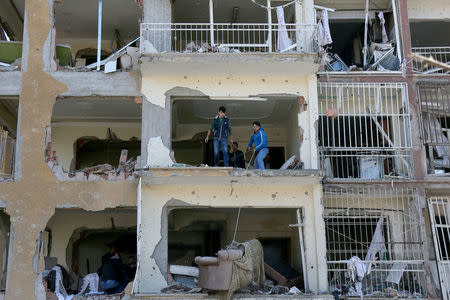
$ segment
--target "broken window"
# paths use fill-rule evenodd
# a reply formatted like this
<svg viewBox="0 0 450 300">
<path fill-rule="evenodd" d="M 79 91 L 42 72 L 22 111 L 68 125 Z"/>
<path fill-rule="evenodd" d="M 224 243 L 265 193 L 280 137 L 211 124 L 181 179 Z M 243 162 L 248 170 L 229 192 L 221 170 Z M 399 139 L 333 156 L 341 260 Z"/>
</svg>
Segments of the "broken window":
<svg viewBox="0 0 450 300">
<path fill-rule="evenodd" d="M 406 84 L 374 84 L 340 83 L 319 83 L 318 88 L 319 110 L 319 126 L 318 133 L 321 164 L 328 178 L 347 178 L 376 179 L 402 177 L 410 177 L 412 168 L 411 157 L 410 123 L 409 104 L 406 95 Z"/>
<path fill-rule="evenodd" d="M 18 98 L 4 97 L 0 97 L 0 181 L 7 180 L 13 180 L 14 176 L 15 147 L 17 131 L 18 109 L 18 105 L 19 103 Z"/>
<path fill-rule="evenodd" d="M 323 56 L 321 70 L 326 72 L 341 71 L 399 71 L 401 63 L 401 53 L 399 45 L 400 38 L 399 33 L 395 1 L 385 1 L 381 0 L 373 1 L 352 1 L 352 3 L 335 1 L 332 3 L 319 0 L 314 3 L 320 5 L 327 6 L 334 9 L 328 13 L 329 22 L 329 29 L 333 43 L 325 42 L 321 45 L 322 49 L 321 53 Z M 324 16 L 318 15 L 320 21 Z"/>
<path fill-rule="evenodd" d="M 174 281 L 190 285 L 194 285 L 194 277 L 179 272 L 179 266 L 197 267 L 194 261 L 195 257 L 200 256 L 215 257 L 218 251 L 227 247 L 234 239 L 241 242 L 257 238 L 263 246 L 266 277 L 275 284 L 286 285 L 290 282 L 296 285 L 299 289 L 303 289 L 303 281 L 300 251 L 299 233 L 297 227 L 291 227 L 290 224 L 297 224 L 296 209 L 264 209 L 246 208 L 240 216 L 239 225 L 235 234 L 236 217 L 238 213 L 237 209 L 225 208 L 199 208 L 195 209 L 187 208 L 178 208 L 170 211 L 168 221 L 168 261 L 170 272 Z"/>
<path fill-rule="evenodd" d="M 24 1 L 16 0 L 1 0 L 0 3 L 0 71 L 5 70 L 19 70 L 21 63 L 22 49 L 23 21 Z"/>
<path fill-rule="evenodd" d="M 143 45 L 142 50 L 147 53 L 164 52 L 209 53 L 274 52 L 313 52 L 313 37 L 316 27 L 313 23 L 307 24 L 296 24 L 295 11 L 295 1 L 276 10 L 280 3 L 272 1 L 200 0 L 193 1 L 185 0 L 172 1 L 173 19 L 168 18 L 166 22 L 150 23 L 141 23 Z"/>
<path fill-rule="evenodd" d="M 420 102 L 422 121 L 422 132 L 427 153 L 428 167 L 428 173 L 437 174 L 446 173 L 450 171 L 450 84 L 443 82 L 437 82 L 433 83 L 418 83 L 418 94 Z"/>
<path fill-rule="evenodd" d="M 140 154 L 141 118 L 141 107 L 140 100 L 133 97 L 111 97 L 107 98 L 97 97 L 84 98 L 74 97 L 58 97 L 53 109 L 51 135 L 47 143 L 47 162 L 61 166 L 63 171 L 76 175 L 78 171 L 88 174 L 94 173 L 103 176 L 114 173 L 128 174 L 133 171 L 136 161 Z"/>
<path fill-rule="evenodd" d="M 214 166 L 213 132 L 210 134 L 208 143 L 204 142 L 213 120 L 217 114 L 220 106 L 224 106 L 231 125 L 233 141 L 238 143 L 239 149 L 245 153 L 250 138 L 253 133 L 252 122 L 259 119 L 267 137 L 269 148 L 269 153 L 265 160 L 266 169 L 279 169 L 287 159 L 294 155 L 299 156 L 300 144 L 298 118 L 299 109 L 298 96 L 271 96 L 267 97 L 254 97 L 250 99 L 219 99 L 215 100 L 207 99 L 193 99 L 178 97 L 173 100 L 172 119 L 172 147 L 177 162 L 197 166 L 203 165 Z M 252 153 L 246 153 L 244 159 L 248 162 L 239 168 L 245 168 L 250 160 Z M 219 151 L 219 166 L 224 166 L 223 153 Z M 234 156 L 230 153 L 229 158 L 234 162 Z M 229 152 L 231 152 L 231 142 L 229 142 Z M 230 163 L 231 168 L 235 165 Z"/>
<path fill-rule="evenodd" d="M 411 20 L 410 23 L 411 36 L 412 52 L 426 58 L 432 58 L 437 62 L 449 65 L 450 63 L 450 39 L 448 33 L 450 30 L 450 22 L 442 20 L 425 21 L 421 20 Z M 434 63 L 432 63 L 415 58 L 413 61 L 414 71 L 421 74 L 430 74 L 434 75 L 439 74 L 449 74 L 449 69 L 445 70 L 440 66 Z"/>
<path fill-rule="evenodd" d="M 58 266 L 62 269 L 64 288 L 68 294 L 76 294 L 81 291 L 86 275 L 97 273 L 110 255 L 117 252 L 122 264 L 123 278 L 129 282 L 133 280 L 136 267 L 136 223 L 137 213 L 135 208 L 117 208 L 94 212 L 77 209 L 56 209 L 55 213 L 48 222 L 43 240 L 45 265 L 44 280 L 54 266 Z M 51 286 L 48 286 L 50 292 L 54 292 Z"/>
<path fill-rule="evenodd" d="M 56 37 L 56 57 L 60 66 L 73 67 L 77 70 L 97 69 L 97 60 L 102 61 L 97 70 L 105 70 L 105 72 L 111 72 L 117 69 L 129 70 L 138 68 L 138 50 L 136 42 L 139 35 L 139 24 L 142 13 L 142 9 L 135 0 L 127 0 L 123 1 L 115 0 L 92 1 L 88 0 L 65 0 L 54 2 Z M 110 60 L 108 66 L 104 60 L 113 53 L 117 54 Z"/>
<path fill-rule="evenodd" d="M 353 264 L 357 269 L 355 276 L 359 276 L 364 297 L 424 297 L 427 293 L 421 229 L 422 224 L 420 220 L 421 211 L 416 189 L 400 188 L 340 188 L 329 186 L 324 188 L 323 198 L 327 245 L 328 279 L 331 291 L 344 296 L 360 296 L 357 286 L 350 276 Z"/>
</svg>

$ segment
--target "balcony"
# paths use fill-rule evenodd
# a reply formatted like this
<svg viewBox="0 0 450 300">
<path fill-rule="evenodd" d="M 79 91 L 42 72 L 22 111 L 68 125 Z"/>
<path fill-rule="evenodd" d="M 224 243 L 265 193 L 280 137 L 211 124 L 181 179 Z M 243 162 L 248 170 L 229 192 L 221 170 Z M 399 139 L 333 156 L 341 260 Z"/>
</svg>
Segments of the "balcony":
<svg viewBox="0 0 450 300">
<path fill-rule="evenodd" d="M 438 63 L 449 65 L 450 63 L 450 45 L 445 47 L 413 47 L 412 50 L 413 54 L 421 55 L 421 56 L 434 59 Z M 414 72 L 421 74 L 428 75 L 440 75 L 449 74 L 450 72 L 449 70 L 450 66 L 446 69 L 436 64 L 427 63 L 427 62 L 419 60 L 415 58 L 413 61 L 413 68 Z"/>
<path fill-rule="evenodd" d="M 231 54 L 248 53 L 292 53 L 313 54 L 317 53 L 318 49 L 316 38 L 316 25 L 312 24 L 285 24 L 285 28 L 277 24 L 259 23 L 141 23 L 141 54 L 164 53 L 227 53 Z"/>
</svg>

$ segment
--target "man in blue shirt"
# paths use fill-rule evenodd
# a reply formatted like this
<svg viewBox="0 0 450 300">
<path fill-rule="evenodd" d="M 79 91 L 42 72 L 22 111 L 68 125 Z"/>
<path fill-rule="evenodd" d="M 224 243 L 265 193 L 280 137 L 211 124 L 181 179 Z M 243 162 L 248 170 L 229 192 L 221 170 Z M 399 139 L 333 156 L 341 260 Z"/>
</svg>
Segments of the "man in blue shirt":
<svg viewBox="0 0 450 300">
<path fill-rule="evenodd" d="M 254 163 L 254 168 L 257 169 L 265 169 L 264 160 L 264 159 L 267 155 L 269 151 L 268 147 L 267 138 L 265 133 L 259 121 L 254 121 L 253 124 L 253 128 L 254 132 L 248 144 L 247 151 L 248 151 L 250 147 L 254 144 L 255 145 L 255 149 L 256 157 Z"/>
<path fill-rule="evenodd" d="M 205 141 L 205 143 L 208 143 L 211 131 L 215 132 L 214 133 L 214 138 L 213 142 L 214 150 L 214 160 L 215 166 L 219 166 L 219 148 L 222 152 L 224 160 L 224 166 L 229 166 L 228 145 L 228 134 L 230 137 L 231 143 L 233 143 L 232 136 L 232 131 L 230 122 L 227 116 L 225 115 L 226 109 L 225 107 L 221 106 L 218 113 L 213 120 L 207 134 Z"/>
</svg>

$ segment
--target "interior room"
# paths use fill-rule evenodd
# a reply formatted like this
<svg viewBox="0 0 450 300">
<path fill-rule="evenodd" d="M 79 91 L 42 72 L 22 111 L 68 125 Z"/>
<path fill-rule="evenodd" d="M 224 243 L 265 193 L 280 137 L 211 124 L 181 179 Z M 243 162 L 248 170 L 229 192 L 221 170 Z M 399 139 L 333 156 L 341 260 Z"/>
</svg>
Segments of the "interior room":
<svg viewBox="0 0 450 300">
<path fill-rule="evenodd" d="M 0 2 L 0 70 L 5 71 L 11 70 L 9 71 L 17 70 L 19 65 L 21 64 L 20 60 L 22 53 L 22 44 L 24 23 L 24 7 L 18 3 L 20 1 L 2 0 Z"/>
<path fill-rule="evenodd" d="M 69 53 L 72 61 L 69 61 L 64 65 L 82 67 L 88 65 L 97 61 L 98 30 L 99 8 L 99 1 L 81 0 L 66 0 L 62 1 L 55 1 L 54 5 L 55 13 L 56 44 L 65 47 L 60 50 Z M 105 58 L 139 36 L 139 28 L 142 12 L 142 8 L 138 5 L 137 1 L 131 0 L 103 0 L 102 7 L 101 21 L 102 25 L 101 38 L 101 59 Z"/>
<path fill-rule="evenodd" d="M 217 251 L 224 249 L 232 242 L 237 218 L 238 210 L 229 208 L 197 208 L 193 209 L 187 208 L 180 208 L 169 211 L 168 228 L 168 265 L 196 266 L 193 259 L 197 256 L 216 256 Z M 303 287 L 298 227 L 288 226 L 296 223 L 296 209 L 268 209 L 246 208 L 241 210 L 235 241 L 242 242 L 253 239 L 258 239 L 263 247 L 265 264 L 269 265 L 289 280 L 297 280 L 298 288 Z M 269 279 L 277 281 L 270 272 L 267 267 L 266 275 Z"/>
<path fill-rule="evenodd" d="M 366 1 L 361 0 L 343 1 L 320 0 L 315 2 L 316 5 L 323 6 L 332 9 L 328 13 L 330 31 L 333 42 L 324 47 L 328 55 L 328 59 L 323 69 L 325 71 L 372 71 L 376 70 L 385 71 L 398 71 L 400 63 L 397 56 L 397 47 L 394 16 L 391 0 L 374 0 L 369 1 L 367 35 L 368 50 L 365 64 L 363 51 L 365 34 L 365 5 Z M 382 20 L 378 14 L 382 11 L 385 31 L 386 35 L 383 38 L 382 24 Z M 374 65 L 384 55 L 388 56 L 382 59 L 378 64 Z M 318 20 L 322 19 L 318 14 Z"/>
<path fill-rule="evenodd" d="M 236 99 L 212 99 L 208 98 L 202 99 L 177 98 L 173 100 L 172 117 L 172 148 L 177 162 L 198 166 L 203 165 L 214 166 L 213 138 L 212 134 L 206 145 L 205 139 L 214 117 L 218 114 L 219 107 L 224 106 L 231 125 L 233 141 L 237 142 L 241 151 L 245 152 L 250 138 L 253 133 L 252 122 L 259 120 L 267 136 L 269 147 L 269 154 L 266 160 L 266 168 L 279 169 L 285 161 L 295 154 L 299 158 L 299 135 L 298 118 L 299 108 L 297 97 L 259 97 Z"/>
<path fill-rule="evenodd" d="M 127 161 L 132 158 L 135 162 L 140 153 L 141 121 L 141 104 L 132 97 L 58 97 L 54 106 L 51 121 L 52 126 L 51 135 L 52 147 L 56 154 L 59 163 L 65 171 L 73 171 L 104 164 L 108 164 L 115 168 L 118 167 L 122 150 L 128 150 Z"/>
<path fill-rule="evenodd" d="M 122 263 L 126 265 L 136 265 L 136 223 L 137 215 L 136 208 L 115 208 L 96 212 L 77 209 L 56 209 L 55 213 L 49 221 L 43 234 L 43 249 L 45 261 L 45 269 L 50 270 L 55 264 L 62 268 L 64 273 L 70 274 L 65 287 L 69 294 L 77 292 L 82 283 L 82 277 L 98 271 L 102 265 L 104 259 L 104 255 L 110 252 L 113 247 L 118 253 Z"/>
</svg>

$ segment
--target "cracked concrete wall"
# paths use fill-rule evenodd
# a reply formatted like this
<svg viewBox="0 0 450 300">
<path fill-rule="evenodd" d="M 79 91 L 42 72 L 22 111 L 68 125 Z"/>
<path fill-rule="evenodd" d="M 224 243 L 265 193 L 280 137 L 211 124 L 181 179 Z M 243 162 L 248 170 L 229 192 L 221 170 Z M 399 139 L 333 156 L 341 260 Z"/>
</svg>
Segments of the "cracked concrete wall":
<svg viewBox="0 0 450 300">
<path fill-rule="evenodd" d="M 142 205 L 141 210 L 142 216 L 161 216 L 161 218 L 142 218 L 140 242 L 140 269 L 138 273 L 137 293 L 159 293 L 161 289 L 166 286 L 167 258 L 167 215 L 168 209 L 175 207 L 198 206 L 202 207 L 227 208 L 249 207 L 256 208 L 303 208 L 305 213 L 305 232 L 306 258 L 308 274 L 308 282 L 310 290 L 314 292 L 326 292 L 328 288 L 326 279 L 325 234 L 325 228 L 322 217 L 321 198 L 321 184 L 301 185 L 276 185 L 277 179 L 273 177 L 274 185 L 245 185 L 241 179 L 237 182 L 232 182 L 231 178 L 224 178 L 221 185 L 192 185 L 183 183 L 182 177 L 176 185 L 162 185 L 142 186 Z M 245 209 L 240 217 L 245 218 Z"/>
<path fill-rule="evenodd" d="M 42 297 L 41 280 L 33 271 L 32 259 L 36 249 L 35 243 L 57 206 L 72 206 L 94 211 L 111 207 L 136 205 L 136 191 L 137 183 L 133 181 L 107 182 L 59 182 L 44 161 L 45 145 L 45 129 L 50 123 L 51 115 L 56 96 L 72 91 L 83 91 L 89 95 L 112 93 L 102 88 L 102 82 L 110 82 L 104 74 L 95 74 L 99 80 L 85 88 L 82 83 L 89 80 L 89 75 L 71 73 L 60 75 L 61 72 L 50 72 L 48 64 L 52 57 L 49 36 L 52 30 L 51 9 L 51 1 L 25 0 L 25 19 L 22 80 L 20 85 L 18 72 L 13 72 L 4 76 L 11 78 L 11 86 L 6 87 L 12 95 L 20 90 L 20 95 L 16 168 L 16 182 L 0 183 L 0 198 L 6 202 L 6 211 L 11 217 L 12 228 L 14 228 L 14 237 L 10 246 L 11 251 L 9 255 L 6 299 L 34 299 Z M 125 73 L 119 76 L 129 77 L 130 87 L 118 89 L 124 92 L 134 88 L 133 94 L 139 96 L 137 75 Z M 71 75 L 75 78 L 87 78 L 79 82 L 70 83 Z M 43 259 L 40 253 L 39 271 L 43 270 Z"/>
<path fill-rule="evenodd" d="M 216 57 L 195 54 L 186 56 L 157 55 L 151 58 L 145 57 L 141 59 L 143 106 L 142 142 L 141 153 L 143 161 L 147 161 L 147 145 L 151 137 L 161 136 L 166 147 L 171 149 L 172 136 L 171 127 L 171 119 L 172 99 L 178 97 L 194 98 L 199 97 L 245 97 L 265 94 L 280 95 L 285 94 L 303 96 L 308 104 L 317 103 L 317 92 L 315 75 L 318 65 L 308 56 L 292 57 L 286 58 L 274 56 L 222 56 L 218 53 Z M 299 115 L 299 126 L 304 128 L 304 140 L 300 150 L 300 157 L 306 168 L 317 168 L 318 164 L 317 147 L 315 143 L 316 133 L 313 125 L 318 117 L 317 109 L 313 105 Z M 218 105 L 223 104 L 218 101 Z"/>
</svg>

